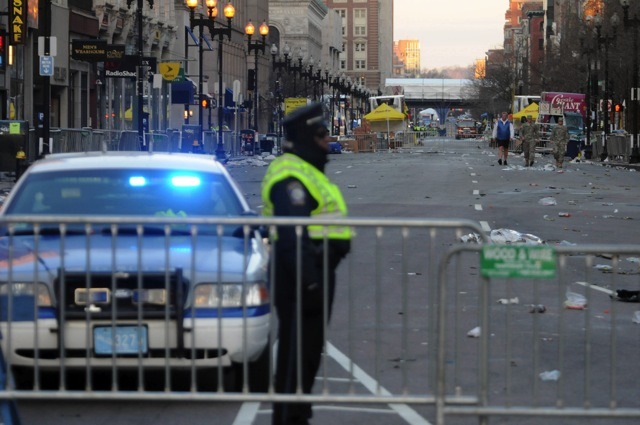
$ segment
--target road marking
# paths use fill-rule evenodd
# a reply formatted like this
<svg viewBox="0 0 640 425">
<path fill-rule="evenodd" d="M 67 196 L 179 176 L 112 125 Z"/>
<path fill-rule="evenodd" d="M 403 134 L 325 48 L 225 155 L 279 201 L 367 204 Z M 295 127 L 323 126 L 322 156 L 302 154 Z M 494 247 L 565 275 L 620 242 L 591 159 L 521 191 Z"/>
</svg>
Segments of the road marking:
<svg viewBox="0 0 640 425">
<path fill-rule="evenodd" d="M 476 173 L 470 173 L 470 176 L 476 176 Z"/>
<path fill-rule="evenodd" d="M 489 232 L 491 231 L 491 227 L 489 225 L 487 221 L 480 221 L 480 224 L 482 228 L 485 232 Z"/>
<path fill-rule="evenodd" d="M 475 204 L 474 208 L 476 209 L 474 210 L 482 211 L 483 209 L 481 204 Z"/>
<path fill-rule="evenodd" d="M 352 369 L 354 377 L 359 381 L 374 395 L 378 391 L 383 395 L 391 395 L 391 393 L 383 387 L 363 370 L 354 363 L 351 362 L 350 359 L 329 342 L 326 342 L 326 348 L 327 354 L 331 357 L 348 372 Z M 412 408 L 405 404 L 395 404 L 389 404 L 390 408 L 394 410 L 408 423 L 412 425 L 432 425 L 428 421 L 421 416 Z"/>
<path fill-rule="evenodd" d="M 473 190 L 473 195 L 478 195 L 480 194 L 479 190 Z"/>
<path fill-rule="evenodd" d="M 476 184 L 479 182 L 476 180 L 472 180 L 472 183 Z"/>
<path fill-rule="evenodd" d="M 252 425 L 255 419 L 259 409 L 260 403 L 258 402 L 244 402 L 241 406 L 237 415 L 232 425 Z"/>
<path fill-rule="evenodd" d="M 390 409 L 380 409 L 359 407 L 339 406 L 313 406 L 313 410 L 327 410 L 349 412 L 397 414 L 407 422 L 412 425 L 432 425 L 426 419 L 419 415 L 416 411 L 406 404 L 393 403 L 388 405 Z M 327 340 L 326 347 L 326 353 L 338 363 L 345 371 L 350 372 L 353 368 L 353 377 L 374 395 L 378 390 L 380 395 L 391 396 L 390 392 L 382 386 L 356 364 L 351 362 L 350 359 L 329 342 Z M 272 414 L 272 409 L 260 409 L 260 402 L 243 402 L 232 425 L 252 425 L 258 414 Z M 328 380 L 341 380 L 345 378 L 328 378 Z"/>
<path fill-rule="evenodd" d="M 596 285 L 589 284 L 588 282 L 584 282 L 578 281 L 579 282 L 575 282 L 575 283 L 583 286 L 586 287 L 603 292 L 609 295 L 613 295 L 614 293 L 613 291 Z"/>
</svg>

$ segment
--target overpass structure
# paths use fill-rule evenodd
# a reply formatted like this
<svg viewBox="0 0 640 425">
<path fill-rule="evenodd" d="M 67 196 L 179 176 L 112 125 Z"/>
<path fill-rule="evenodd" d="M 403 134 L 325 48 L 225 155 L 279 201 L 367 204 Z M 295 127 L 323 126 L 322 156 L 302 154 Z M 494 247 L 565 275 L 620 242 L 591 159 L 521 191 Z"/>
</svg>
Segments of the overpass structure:
<svg viewBox="0 0 640 425">
<path fill-rule="evenodd" d="M 411 78 L 389 78 L 385 80 L 386 94 L 404 95 L 407 108 L 412 111 L 414 115 L 423 110 L 429 108 L 435 109 L 438 114 L 440 124 L 444 124 L 449 113 L 453 109 L 467 108 L 471 105 L 469 88 L 473 80 L 465 79 L 433 79 Z"/>
</svg>

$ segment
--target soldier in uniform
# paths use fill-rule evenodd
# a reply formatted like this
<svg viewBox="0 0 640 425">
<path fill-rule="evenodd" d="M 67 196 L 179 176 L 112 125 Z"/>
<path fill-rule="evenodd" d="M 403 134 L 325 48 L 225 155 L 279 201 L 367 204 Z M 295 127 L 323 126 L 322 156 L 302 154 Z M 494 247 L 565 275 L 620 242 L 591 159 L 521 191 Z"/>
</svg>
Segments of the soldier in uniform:
<svg viewBox="0 0 640 425">
<path fill-rule="evenodd" d="M 350 250 L 351 229 L 344 226 L 324 226 L 310 225 L 303 226 L 301 235 L 297 234 L 295 226 L 278 226 L 277 235 L 271 239 L 272 253 L 275 257 L 275 281 L 271 283 L 278 320 L 278 351 L 276 365 L 275 390 L 279 393 L 296 393 L 300 381 L 302 393 L 310 394 L 319 367 L 325 338 L 324 323 L 330 317 L 335 287 L 335 269 Z M 328 157 L 330 141 L 321 103 L 317 103 L 298 109 L 286 117 L 283 123 L 287 139 L 283 144 L 283 154 L 270 164 L 262 183 L 263 214 L 267 216 L 288 217 L 334 218 L 347 217 L 347 208 L 338 186 L 330 182 L 324 172 Z M 273 403 L 272 425 L 307 425 L 312 416 L 311 403 Z M 324 237 L 328 239 L 326 253 Z M 325 281 L 328 285 L 325 291 Z"/>
<path fill-rule="evenodd" d="M 525 160 L 525 167 L 529 167 L 534 164 L 535 154 L 535 149 L 540 136 L 538 126 L 533 121 L 531 115 L 528 115 L 525 122 L 521 125 L 520 132 L 522 143 L 522 147 Z"/>
<path fill-rule="evenodd" d="M 562 168 L 569 138 L 568 130 L 564 123 L 563 117 L 558 117 L 558 124 L 554 127 L 550 136 L 550 141 L 554 143 L 553 152 L 554 157 L 556 161 L 556 168 Z"/>
</svg>

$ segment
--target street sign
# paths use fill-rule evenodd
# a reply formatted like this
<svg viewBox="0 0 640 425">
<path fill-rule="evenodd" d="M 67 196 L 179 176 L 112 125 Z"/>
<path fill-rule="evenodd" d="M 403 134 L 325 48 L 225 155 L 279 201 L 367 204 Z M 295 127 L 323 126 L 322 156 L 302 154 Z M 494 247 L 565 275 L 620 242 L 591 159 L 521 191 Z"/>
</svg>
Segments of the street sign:
<svg viewBox="0 0 640 425">
<path fill-rule="evenodd" d="M 483 246 L 481 257 L 481 273 L 483 277 L 498 278 L 514 278 L 545 279 L 556 277 L 556 255 L 554 247 L 517 245 L 496 245 Z"/>
<path fill-rule="evenodd" d="M 40 76 L 53 76 L 54 74 L 54 57 L 52 56 L 40 56 L 40 63 L 39 72 Z"/>
<path fill-rule="evenodd" d="M 48 56 L 57 56 L 57 37 L 51 36 L 49 39 L 49 49 Z M 43 35 L 38 38 L 38 56 L 45 56 L 45 47 L 46 39 Z"/>
</svg>

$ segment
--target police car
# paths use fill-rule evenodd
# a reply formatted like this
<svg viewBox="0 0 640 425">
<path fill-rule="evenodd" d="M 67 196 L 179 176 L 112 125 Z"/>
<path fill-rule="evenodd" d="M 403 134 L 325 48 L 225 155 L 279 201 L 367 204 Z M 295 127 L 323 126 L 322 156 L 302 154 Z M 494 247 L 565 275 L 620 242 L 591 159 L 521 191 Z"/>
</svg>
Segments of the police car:
<svg viewBox="0 0 640 425">
<path fill-rule="evenodd" d="M 266 388 L 268 378 L 270 302 L 267 281 L 268 253 L 259 231 L 248 225 L 215 225 L 216 217 L 239 217 L 253 214 L 244 197 L 224 167 L 211 156 L 138 152 L 52 154 L 30 166 L 10 193 L 0 212 L 0 328 L 4 353 L 10 365 L 20 369 L 45 371 L 103 369 L 158 371 L 225 367 L 225 373 L 235 377 L 230 381 L 240 383 L 246 362 L 251 388 Z"/>
</svg>

